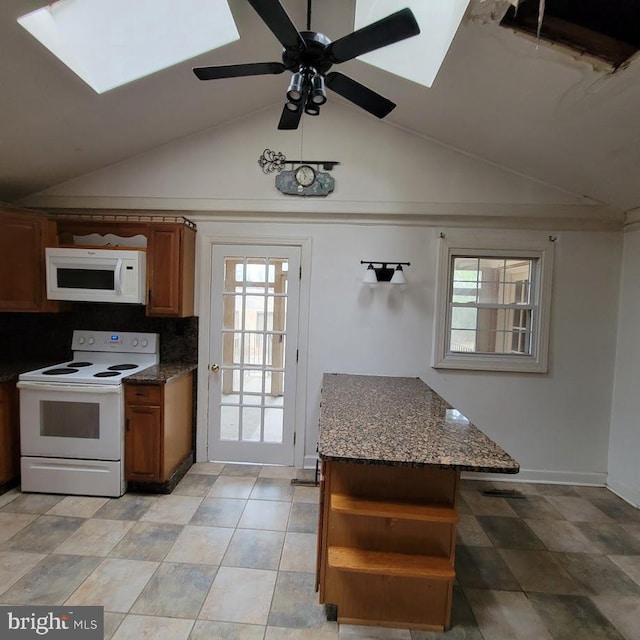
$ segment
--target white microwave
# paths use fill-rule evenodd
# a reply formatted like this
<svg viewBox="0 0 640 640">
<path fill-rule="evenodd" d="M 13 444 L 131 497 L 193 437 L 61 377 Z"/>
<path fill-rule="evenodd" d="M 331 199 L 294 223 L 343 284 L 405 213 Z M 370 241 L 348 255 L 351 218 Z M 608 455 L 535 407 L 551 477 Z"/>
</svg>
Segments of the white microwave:
<svg viewBox="0 0 640 640">
<path fill-rule="evenodd" d="M 48 299 L 89 302 L 104 302 L 144 304 L 146 293 L 146 251 L 137 249 L 102 249 L 82 247 L 71 247 L 67 248 L 46 248 L 46 278 Z"/>
</svg>

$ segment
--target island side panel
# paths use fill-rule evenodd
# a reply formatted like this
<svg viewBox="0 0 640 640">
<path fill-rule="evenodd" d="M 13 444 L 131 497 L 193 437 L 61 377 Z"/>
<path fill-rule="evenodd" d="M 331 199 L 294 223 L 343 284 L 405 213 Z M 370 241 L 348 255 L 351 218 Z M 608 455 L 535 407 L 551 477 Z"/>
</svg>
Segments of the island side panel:
<svg viewBox="0 0 640 640">
<path fill-rule="evenodd" d="M 323 465 L 323 486 L 319 557 L 320 602 L 337 606 L 338 620 L 344 623 L 363 624 L 442 631 L 449 626 L 453 583 L 459 471 L 450 469 L 325 461 Z M 335 554 L 345 549 L 350 553 L 374 552 L 374 562 L 370 566 L 367 559 L 361 564 L 337 568 L 331 565 L 332 548 Z"/>
</svg>

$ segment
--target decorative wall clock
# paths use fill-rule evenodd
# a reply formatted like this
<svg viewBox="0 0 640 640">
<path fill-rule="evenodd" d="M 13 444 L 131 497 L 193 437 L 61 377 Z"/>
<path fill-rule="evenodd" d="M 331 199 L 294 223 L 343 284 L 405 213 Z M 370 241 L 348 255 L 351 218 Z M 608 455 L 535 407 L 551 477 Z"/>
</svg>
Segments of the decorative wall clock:
<svg viewBox="0 0 640 640">
<path fill-rule="evenodd" d="M 277 171 L 278 173 L 275 178 L 275 186 L 281 192 L 288 195 L 307 196 L 326 196 L 335 189 L 335 179 L 327 171 L 332 170 L 334 166 L 341 163 L 335 161 L 313 160 L 287 160 L 283 153 L 266 149 L 257 161 L 265 174 Z M 291 169 L 285 171 L 284 167 L 291 164 Z M 322 172 L 320 168 L 327 170 Z"/>
</svg>

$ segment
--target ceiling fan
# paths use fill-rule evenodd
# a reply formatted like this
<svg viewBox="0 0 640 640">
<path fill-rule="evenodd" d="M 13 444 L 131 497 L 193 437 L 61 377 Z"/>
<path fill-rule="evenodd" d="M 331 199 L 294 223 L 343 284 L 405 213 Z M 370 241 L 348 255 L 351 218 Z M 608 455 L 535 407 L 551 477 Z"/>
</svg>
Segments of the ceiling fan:
<svg viewBox="0 0 640 640">
<path fill-rule="evenodd" d="M 309 115 L 319 115 L 321 106 L 327 101 L 325 86 L 379 118 L 383 118 L 395 108 L 395 103 L 340 72 L 334 71 L 327 73 L 333 65 L 348 61 L 369 52 L 419 34 L 420 29 L 410 8 L 403 9 L 332 42 L 326 35 L 310 30 L 311 10 L 311 0 L 307 2 L 307 30 L 299 32 L 279 0 L 247 0 L 283 46 L 282 62 L 263 62 L 194 68 L 195 75 L 201 80 L 206 80 L 259 75 L 280 74 L 290 70 L 293 74 L 286 94 L 287 98 L 277 129 L 297 130 L 303 111 Z"/>
</svg>

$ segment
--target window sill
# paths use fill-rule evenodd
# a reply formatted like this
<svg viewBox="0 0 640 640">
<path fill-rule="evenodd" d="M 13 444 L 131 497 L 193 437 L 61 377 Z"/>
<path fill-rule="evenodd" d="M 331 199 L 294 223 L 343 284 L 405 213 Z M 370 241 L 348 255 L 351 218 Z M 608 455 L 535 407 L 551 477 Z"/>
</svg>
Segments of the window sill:
<svg viewBox="0 0 640 640">
<path fill-rule="evenodd" d="M 438 369 L 474 370 L 479 371 L 495 371 L 510 372 L 533 373 L 546 373 L 548 370 L 547 363 L 531 356 L 495 355 L 476 354 L 472 355 L 460 354 L 446 354 L 444 357 L 433 363 L 432 367 Z"/>
</svg>

